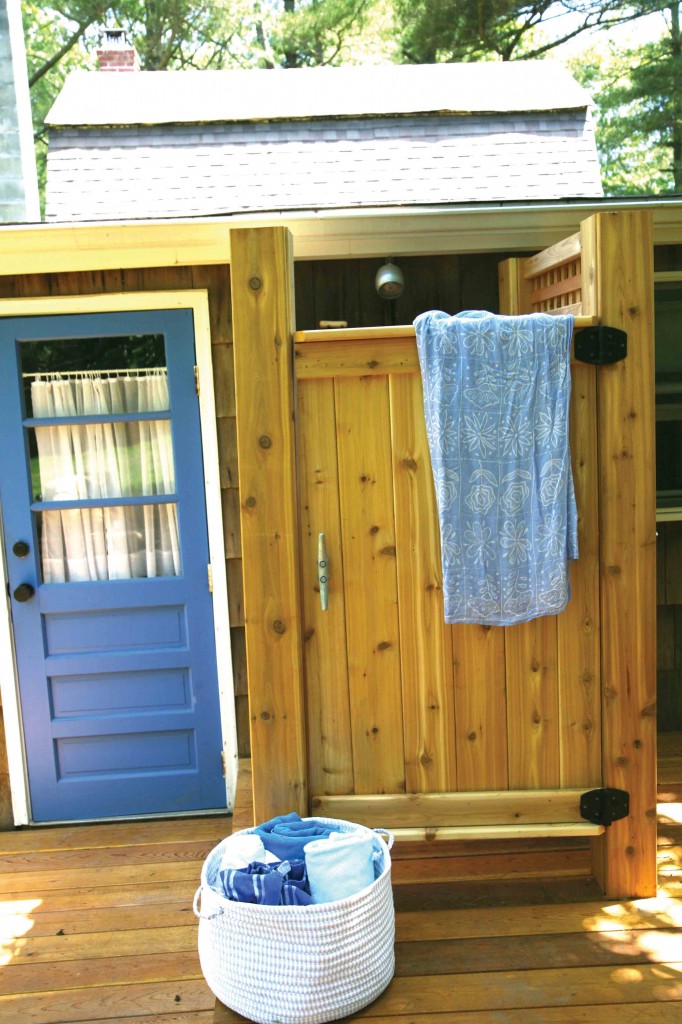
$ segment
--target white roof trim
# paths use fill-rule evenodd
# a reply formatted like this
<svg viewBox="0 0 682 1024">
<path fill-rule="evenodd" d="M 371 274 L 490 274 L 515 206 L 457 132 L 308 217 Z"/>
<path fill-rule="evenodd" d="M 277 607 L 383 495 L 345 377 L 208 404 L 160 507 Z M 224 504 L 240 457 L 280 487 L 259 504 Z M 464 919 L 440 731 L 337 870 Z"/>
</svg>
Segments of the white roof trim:
<svg viewBox="0 0 682 1024">
<path fill-rule="evenodd" d="M 596 212 L 623 209 L 652 209 L 655 245 L 682 244 L 682 200 L 608 199 L 594 202 L 521 204 L 510 206 L 490 204 L 457 208 L 451 207 L 270 213 L 209 218 L 126 221 L 68 224 L 53 222 L 44 224 L 0 226 L 0 275 L 209 264 L 223 264 L 230 261 L 229 229 L 275 225 L 287 226 L 293 234 L 295 259 L 320 259 L 488 252 L 538 251 L 575 232 L 583 219 Z"/>
</svg>

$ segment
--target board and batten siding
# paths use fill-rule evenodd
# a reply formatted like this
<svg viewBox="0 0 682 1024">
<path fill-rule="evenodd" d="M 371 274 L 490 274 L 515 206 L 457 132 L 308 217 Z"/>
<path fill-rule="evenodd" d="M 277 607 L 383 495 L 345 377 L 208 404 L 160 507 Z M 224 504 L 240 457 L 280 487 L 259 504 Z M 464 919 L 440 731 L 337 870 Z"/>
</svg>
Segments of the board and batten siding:
<svg viewBox="0 0 682 1024">
<path fill-rule="evenodd" d="M 223 521 L 236 710 L 240 757 L 248 752 L 248 707 L 244 634 L 242 569 L 236 446 L 235 403 L 229 265 L 214 265 L 174 268 L 157 268 L 0 277 L 0 298 L 31 298 L 44 296 L 105 294 L 110 293 L 203 289 L 208 290 Z M 13 828 L 13 819 L 6 751 L 4 724 L 0 722 L 0 830 Z"/>
<path fill-rule="evenodd" d="M 376 273 L 385 259 L 350 259 L 297 261 L 294 270 L 296 289 L 295 302 L 297 330 L 314 330 L 327 321 L 345 321 L 349 327 L 368 327 L 411 323 L 420 313 L 433 309 L 454 313 L 464 309 L 480 309 L 499 312 L 498 282 L 498 264 L 503 260 L 518 253 L 499 252 L 495 253 L 457 254 L 394 258 L 404 275 L 404 290 L 399 298 L 391 302 L 378 298 L 374 283 Z"/>
</svg>

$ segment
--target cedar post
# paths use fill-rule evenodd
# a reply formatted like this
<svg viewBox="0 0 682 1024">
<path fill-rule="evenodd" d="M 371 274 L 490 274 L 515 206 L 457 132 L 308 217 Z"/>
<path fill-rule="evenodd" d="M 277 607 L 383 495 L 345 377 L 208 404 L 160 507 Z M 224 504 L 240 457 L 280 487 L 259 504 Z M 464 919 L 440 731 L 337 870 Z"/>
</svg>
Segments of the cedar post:
<svg viewBox="0 0 682 1024">
<path fill-rule="evenodd" d="M 583 313 L 599 315 L 601 324 L 627 331 L 628 358 L 598 370 L 599 489 L 602 658 L 602 786 L 627 790 L 630 798 L 630 816 L 612 824 L 596 842 L 595 875 L 609 898 L 648 897 L 656 893 L 656 693 L 655 430 L 653 302 L 653 247 L 651 214 L 645 210 L 597 213 L 581 225 Z"/>
<path fill-rule="evenodd" d="M 300 595 L 295 443 L 293 348 L 293 266 L 291 236 L 285 227 L 231 230 L 231 274 L 238 458 L 244 582 L 244 602 L 255 820 L 260 822 L 277 814 L 296 811 L 305 816 L 308 810 L 305 726 L 303 698 L 302 618 Z"/>
</svg>

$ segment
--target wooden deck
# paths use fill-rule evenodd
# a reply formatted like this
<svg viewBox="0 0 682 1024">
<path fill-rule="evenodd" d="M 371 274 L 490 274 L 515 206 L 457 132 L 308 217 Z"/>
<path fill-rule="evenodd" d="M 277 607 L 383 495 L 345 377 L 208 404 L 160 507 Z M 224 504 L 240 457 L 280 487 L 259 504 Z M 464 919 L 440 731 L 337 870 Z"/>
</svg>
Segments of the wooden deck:
<svg viewBox="0 0 682 1024">
<path fill-rule="evenodd" d="M 564 876 L 548 880 L 539 874 L 537 854 L 505 849 L 506 878 L 482 850 L 467 852 L 467 871 L 474 857 L 482 864 L 477 880 L 445 882 L 432 872 L 416 883 L 414 867 L 418 859 L 396 860 L 397 975 L 383 996 L 354 1019 L 383 1018 L 382 1024 L 618 1024 L 680 1024 L 682 1013 L 682 734 L 660 736 L 659 779 L 659 894 L 656 899 L 614 903 L 601 900 L 584 872 L 580 844 L 563 852 Z M 243 1019 L 217 1004 L 200 972 L 196 950 L 196 921 L 190 907 L 205 854 L 228 832 L 228 821 L 216 817 L 39 829 L 0 834 L 0 1020 L 5 1024 L 235 1024 Z M 441 873 L 457 879 L 450 856 Z"/>
</svg>

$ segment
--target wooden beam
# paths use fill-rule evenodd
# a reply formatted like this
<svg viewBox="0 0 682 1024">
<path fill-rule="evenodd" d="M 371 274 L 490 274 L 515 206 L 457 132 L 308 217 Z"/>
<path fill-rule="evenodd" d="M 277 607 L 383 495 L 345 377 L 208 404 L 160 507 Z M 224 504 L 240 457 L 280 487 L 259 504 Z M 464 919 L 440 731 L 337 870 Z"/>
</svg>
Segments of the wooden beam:
<svg viewBox="0 0 682 1024">
<path fill-rule="evenodd" d="M 523 260 L 523 274 L 526 279 L 536 277 L 543 272 L 554 268 L 576 259 L 581 256 L 581 240 L 579 232 L 566 238 L 534 255 Z"/>
<path fill-rule="evenodd" d="M 37 273 L 63 273 L 80 271 L 152 267 L 221 264 L 229 262 L 229 230 L 228 223 L 189 221 L 149 222 L 88 225 L 76 224 L 67 226 L 47 224 L 6 229 L 0 233 L 0 276 Z"/>
<path fill-rule="evenodd" d="M 579 822 L 515 825 L 486 825 L 456 826 L 436 828 L 398 828 L 390 830 L 397 842 L 472 841 L 507 839 L 567 838 L 599 836 L 604 833 L 606 827 L 585 821 Z"/>
<path fill-rule="evenodd" d="M 582 789 L 544 789 L 488 792 L 394 794 L 334 796 L 314 795 L 311 800 L 311 807 L 316 814 L 349 820 L 372 827 L 403 828 L 428 828 L 499 825 L 515 825 L 562 823 L 584 823 L 579 808 Z"/>
<path fill-rule="evenodd" d="M 393 374 L 410 374 L 419 372 L 419 364 L 414 327 L 403 327 L 403 334 L 395 334 L 396 328 L 343 329 L 325 331 L 297 332 L 295 336 L 296 379 L 305 380 L 332 377 L 352 377 Z M 597 318 L 579 316 L 575 318 L 575 330 L 597 323 Z M 550 310 L 550 315 L 565 313 L 566 309 Z"/>
<path fill-rule="evenodd" d="M 656 893 L 656 619 L 653 274 L 653 247 L 651 213 L 641 211 L 597 213 L 581 226 L 590 265 L 582 267 L 586 277 L 594 282 L 595 308 L 585 311 L 599 314 L 602 323 L 628 332 L 628 355 L 625 360 L 598 370 L 598 426 L 600 459 L 601 607 L 602 637 L 602 756 L 603 786 L 625 789 L 630 795 L 630 816 L 610 826 L 602 840 L 597 866 L 598 879 L 609 897 L 648 897 Z"/>
<path fill-rule="evenodd" d="M 355 341 L 360 340 L 367 341 L 376 340 L 384 342 L 388 339 L 415 338 L 415 327 L 411 324 L 405 325 L 350 328 L 331 328 L 295 331 L 294 340 L 297 344 L 326 341 Z"/>
<path fill-rule="evenodd" d="M 323 342 L 374 341 L 386 345 L 393 339 L 415 339 L 416 331 L 412 324 L 404 325 L 351 328 L 335 328 L 295 331 L 294 340 L 297 346 L 305 344 Z M 598 317 L 591 315 L 575 315 L 574 329 L 579 330 L 583 328 L 598 325 L 599 321 Z M 500 264 L 500 277 L 506 282 L 505 289 L 511 287 L 509 276 L 510 264 L 520 262 L 516 260 L 507 260 Z M 575 312 L 576 307 L 547 311 L 548 315 L 559 315 L 568 311 Z M 514 286 L 518 287 L 522 277 L 519 269 L 514 272 Z"/>
<path fill-rule="evenodd" d="M 322 341 L 295 345 L 296 376 L 299 380 L 329 377 L 351 377 L 420 372 L 416 342 L 413 337 L 344 341 Z"/>
<path fill-rule="evenodd" d="M 520 258 L 510 258 L 498 264 L 498 291 L 500 306 L 500 312 L 507 315 L 516 315 L 522 312 L 529 312 L 531 308 L 530 304 L 532 289 L 532 283 L 524 277 L 524 271 L 525 261 Z"/>
<path fill-rule="evenodd" d="M 232 818 L 232 833 L 245 828 L 250 828 L 257 824 L 254 819 L 253 808 L 252 767 L 251 758 L 240 758 L 238 764 L 237 780 Z"/>
<path fill-rule="evenodd" d="M 291 237 L 283 227 L 233 230 L 231 268 L 238 460 L 244 576 L 244 598 L 255 821 L 291 811 L 307 814 L 307 783 L 300 584 L 294 427 L 293 330 L 293 269 Z"/>
</svg>

